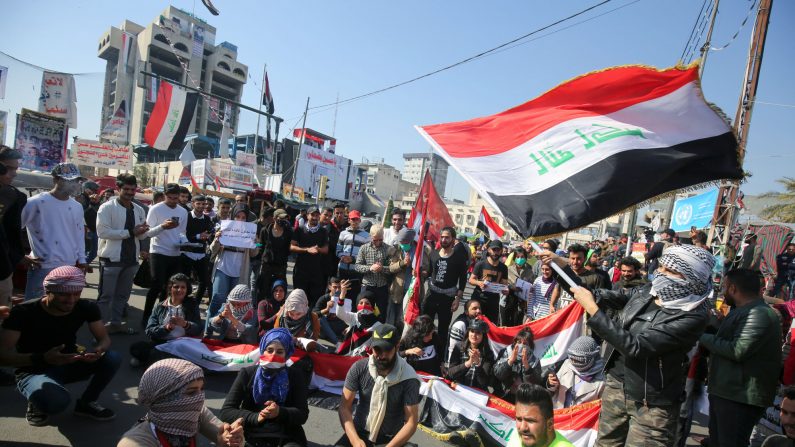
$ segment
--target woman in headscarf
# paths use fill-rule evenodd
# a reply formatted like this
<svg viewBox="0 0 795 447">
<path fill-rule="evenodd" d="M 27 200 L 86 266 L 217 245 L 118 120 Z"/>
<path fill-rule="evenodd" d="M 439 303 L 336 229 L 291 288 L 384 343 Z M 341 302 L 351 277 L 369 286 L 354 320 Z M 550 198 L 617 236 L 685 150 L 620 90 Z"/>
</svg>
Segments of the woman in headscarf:
<svg viewBox="0 0 795 447">
<path fill-rule="evenodd" d="M 447 378 L 465 385 L 474 387 L 487 391 L 491 380 L 492 368 L 494 364 L 494 355 L 486 339 L 488 331 L 488 326 L 482 319 L 472 319 L 469 325 L 466 339 L 455 346 L 451 356 L 449 368 L 447 372 Z"/>
<path fill-rule="evenodd" d="M 192 288 L 189 277 L 182 273 L 177 273 L 170 278 L 167 287 L 168 298 L 155 307 L 148 321 L 145 331 L 150 340 L 135 342 L 130 347 L 130 366 L 137 367 L 150 361 L 161 359 L 167 355 L 161 351 L 152 351 L 155 346 L 173 339 L 185 336 L 192 337 L 200 336 L 204 327 L 201 318 L 198 301 L 191 296 Z M 150 358 L 154 353 L 158 353 L 154 359 Z"/>
<path fill-rule="evenodd" d="M 550 372 L 547 379 L 547 388 L 552 394 L 554 409 L 565 408 L 596 400 L 600 398 L 605 385 L 604 362 L 600 354 L 600 345 L 590 336 L 581 336 L 572 343 L 567 352 L 568 356 L 556 374 Z"/>
<path fill-rule="evenodd" d="M 686 368 L 684 359 L 706 328 L 708 306 L 707 297 L 712 289 L 711 276 L 715 261 L 713 255 L 704 249 L 689 245 L 678 245 L 665 248 L 659 260 L 659 266 L 651 283 L 626 292 L 597 289 L 592 292 L 583 287 L 571 288 L 566 281 L 559 281 L 560 286 L 574 297 L 590 316 L 587 322 L 593 332 L 609 344 L 605 357 L 607 374 L 597 440 L 597 445 L 644 445 L 665 446 L 674 445 L 681 400 L 684 393 Z M 546 250 L 541 255 L 543 262 L 556 262 L 579 285 L 579 279 L 563 259 Z M 610 308 L 620 310 L 618 319 L 611 319 L 604 310 Z"/>
<path fill-rule="evenodd" d="M 210 246 L 211 257 L 214 261 L 212 275 L 212 295 L 207 315 L 208 327 L 211 319 L 217 316 L 223 305 L 230 290 L 237 284 L 249 285 L 250 259 L 258 253 L 259 248 L 241 248 L 224 246 L 220 241 L 223 232 L 219 230 Z M 250 213 L 247 205 L 239 203 L 233 207 L 231 216 L 235 221 L 246 222 L 249 218 Z M 259 243 L 258 236 L 256 242 Z"/>
<path fill-rule="evenodd" d="M 165 359 L 155 363 L 148 368 L 141 377 L 136 402 L 148 410 L 147 414 L 132 428 L 126 432 L 118 443 L 118 447 L 195 447 L 197 433 L 201 434 L 219 446 L 232 447 L 240 447 L 244 446 L 243 419 L 237 419 L 231 424 L 221 423 L 205 405 L 203 372 L 201 368 L 187 361 L 180 359 Z"/>
<path fill-rule="evenodd" d="M 512 343 L 501 351 L 494 366 L 493 372 L 495 377 L 501 385 L 500 396 L 513 403 L 516 391 L 521 383 L 531 383 L 539 385 L 543 383 L 540 361 L 534 354 L 534 337 L 532 331 L 527 328 L 523 328 L 516 335 Z M 494 394 L 498 394 L 497 389 Z"/>
<path fill-rule="evenodd" d="M 227 296 L 227 302 L 218 315 L 208 321 L 206 337 L 215 338 L 235 343 L 255 344 L 257 340 L 257 322 L 251 302 L 251 292 L 247 285 L 237 284 Z"/>
<path fill-rule="evenodd" d="M 369 342 L 372 335 L 372 331 L 379 322 L 378 317 L 374 308 L 375 304 L 375 294 L 371 291 L 365 290 L 359 294 L 355 310 L 348 311 L 343 308 L 339 308 L 337 316 L 349 326 L 344 339 L 339 344 L 337 348 L 337 354 L 349 355 L 354 356 L 370 354 Z M 343 290 L 342 298 L 344 299 L 346 290 Z"/>
<path fill-rule="evenodd" d="M 307 442 L 302 425 L 307 421 L 309 412 L 307 401 L 308 390 L 303 377 L 297 369 L 285 365 L 294 352 L 293 337 L 286 328 L 278 328 L 268 331 L 261 339 L 259 364 L 241 369 L 227 396 L 221 410 L 221 420 L 232 421 L 241 418 L 244 423 L 247 444 L 254 447 L 287 446 L 304 446 Z"/>
<path fill-rule="evenodd" d="M 286 328 L 292 335 L 296 339 L 299 346 L 308 351 L 313 350 L 317 347 L 316 341 L 320 333 L 320 323 L 317 315 L 309 310 L 308 300 L 304 291 L 300 289 L 294 289 L 286 299 L 284 304 L 278 313 L 274 322 L 274 328 Z"/>
<path fill-rule="evenodd" d="M 259 324 L 259 333 L 260 337 L 266 332 L 273 328 L 274 323 L 277 314 L 284 302 L 287 295 L 287 283 L 281 279 L 276 279 L 271 286 L 272 291 L 270 295 L 259 301 L 257 308 L 257 316 Z"/>
</svg>

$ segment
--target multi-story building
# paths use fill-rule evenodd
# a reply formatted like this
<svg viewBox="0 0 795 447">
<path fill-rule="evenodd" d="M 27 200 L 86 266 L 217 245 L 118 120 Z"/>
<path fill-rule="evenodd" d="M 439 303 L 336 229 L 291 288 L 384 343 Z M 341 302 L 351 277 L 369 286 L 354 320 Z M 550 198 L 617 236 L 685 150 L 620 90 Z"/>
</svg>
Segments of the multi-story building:
<svg viewBox="0 0 795 447">
<path fill-rule="evenodd" d="M 124 100 L 130 121 L 127 144 L 142 145 L 144 132 L 157 96 L 157 82 L 152 78 L 139 73 L 144 70 L 181 83 L 198 88 L 231 101 L 239 102 L 248 76 L 248 67 L 237 61 L 237 47 L 227 41 L 215 45 L 216 28 L 199 18 L 170 5 L 156 20 L 145 26 L 126 20 L 118 27 L 111 27 L 99 40 L 98 57 L 106 60 L 106 69 L 102 109 L 101 128 L 109 119 Z M 203 158 L 218 150 L 223 118 L 234 134 L 237 127 L 239 110 L 224 100 L 200 98 L 189 133 L 197 133 L 200 141 L 194 142 L 194 152 L 197 158 Z M 159 160 L 174 159 L 180 153 L 158 152 Z"/>
<path fill-rule="evenodd" d="M 384 161 L 373 163 L 365 160 L 361 163 L 356 165 L 364 172 L 360 178 L 360 182 L 365 183 L 355 185 L 358 190 L 377 196 L 384 200 L 391 198 L 395 199 L 399 199 L 401 172 L 393 167 L 382 162 Z"/>
<path fill-rule="evenodd" d="M 437 154 L 425 153 L 407 153 L 403 154 L 404 162 L 404 167 L 402 173 L 403 180 L 420 185 L 425 171 L 429 169 L 432 175 L 435 187 L 440 196 L 444 197 L 449 164 Z"/>
</svg>

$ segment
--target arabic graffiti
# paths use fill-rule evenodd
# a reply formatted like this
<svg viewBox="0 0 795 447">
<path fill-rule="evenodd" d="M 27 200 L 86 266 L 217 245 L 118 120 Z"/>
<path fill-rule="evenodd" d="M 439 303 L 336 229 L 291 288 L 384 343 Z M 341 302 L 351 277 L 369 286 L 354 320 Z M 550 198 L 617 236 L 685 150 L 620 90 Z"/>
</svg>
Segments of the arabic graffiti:
<svg viewBox="0 0 795 447">
<path fill-rule="evenodd" d="M 585 150 L 589 150 L 602 143 L 616 138 L 633 136 L 647 139 L 640 128 L 621 128 L 593 123 L 590 128 L 580 129 L 575 129 L 574 132 L 578 138 L 585 140 L 584 146 Z M 552 170 L 575 158 L 575 154 L 571 151 L 559 149 L 554 151 L 550 145 L 543 149 L 530 153 L 529 156 L 538 168 L 537 175 L 543 175 L 548 173 Z"/>
<path fill-rule="evenodd" d="M 478 417 L 483 423 L 485 427 L 491 431 L 501 439 L 505 440 L 506 442 L 509 441 L 511 435 L 514 430 L 514 427 L 511 427 L 506 433 L 506 429 L 499 428 L 505 424 L 501 422 L 490 422 L 481 414 L 479 414 Z"/>
</svg>

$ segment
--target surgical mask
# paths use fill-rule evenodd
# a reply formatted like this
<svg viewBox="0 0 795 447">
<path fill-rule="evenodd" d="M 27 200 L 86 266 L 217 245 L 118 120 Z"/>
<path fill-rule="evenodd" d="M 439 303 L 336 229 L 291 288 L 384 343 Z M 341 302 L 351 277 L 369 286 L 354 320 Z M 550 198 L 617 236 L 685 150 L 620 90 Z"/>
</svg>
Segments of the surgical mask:
<svg viewBox="0 0 795 447">
<path fill-rule="evenodd" d="M 525 265 L 526 261 L 526 259 L 524 258 L 517 258 L 515 261 L 516 264 L 521 267 Z"/>
<path fill-rule="evenodd" d="M 411 244 L 409 243 L 407 244 L 400 244 L 401 249 L 405 252 L 407 252 L 410 250 L 411 246 Z"/>
</svg>

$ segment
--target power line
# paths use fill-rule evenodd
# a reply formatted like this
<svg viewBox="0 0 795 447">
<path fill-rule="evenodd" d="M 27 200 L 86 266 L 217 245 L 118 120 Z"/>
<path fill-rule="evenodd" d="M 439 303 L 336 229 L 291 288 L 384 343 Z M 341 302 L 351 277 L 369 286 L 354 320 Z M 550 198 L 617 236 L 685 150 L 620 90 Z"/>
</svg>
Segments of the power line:
<svg viewBox="0 0 795 447">
<path fill-rule="evenodd" d="M 49 69 L 33 63 L 25 61 L 7 53 L 1 50 L 0 49 L 0 54 L 1 54 L 13 60 L 22 64 L 41 71 L 47 71 L 62 74 L 69 74 L 73 76 L 87 76 L 104 75 L 104 72 L 91 72 L 71 73 L 58 71 Z"/>
<path fill-rule="evenodd" d="M 724 49 L 731 45 L 735 41 L 739 34 L 745 26 L 749 19 L 752 15 L 756 8 L 757 1 L 753 0 L 753 2 L 748 1 L 751 5 L 744 19 L 737 30 L 727 43 L 719 47 L 710 47 L 710 50 L 715 51 L 719 51 Z"/>
<path fill-rule="evenodd" d="M 704 16 L 704 10 L 709 0 L 704 0 L 701 8 L 694 23 L 689 36 L 678 60 L 684 60 L 684 57 L 689 47 L 694 36 L 694 33 L 697 27 L 699 22 L 701 21 Z"/>
<path fill-rule="evenodd" d="M 468 63 L 532 36 L 557 25 L 577 17 L 608 3 L 613 0 L 604 0 L 599 3 L 568 16 L 504 43 L 454 63 L 422 75 L 385 87 L 366 93 L 335 102 L 312 107 L 309 109 L 319 109 L 337 105 L 341 105 L 353 101 L 371 96 L 403 86 Z"/>
</svg>

